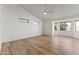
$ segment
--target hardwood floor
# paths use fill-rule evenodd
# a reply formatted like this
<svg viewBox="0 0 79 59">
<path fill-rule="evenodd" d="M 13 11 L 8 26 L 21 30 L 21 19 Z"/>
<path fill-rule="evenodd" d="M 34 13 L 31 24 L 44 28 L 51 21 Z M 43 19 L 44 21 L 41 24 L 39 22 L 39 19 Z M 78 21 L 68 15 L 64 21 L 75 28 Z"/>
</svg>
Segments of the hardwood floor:
<svg viewBox="0 0 79 59">
<path fill-rule="evenodd" d="M 69 55 L 74 54 L 79 54 L 79 39 L 65 37 L 55 36 L 54 37 L 48 36 L 37 36 L 39 37 L 28 38 L 15 41 L 13 41 L 7 42 L 2 44 L 1 54 L 4 55 L 58 55 L 71 54 Z"/>
<path fill-rule="evenodd" d="M 40 36 L 38 37 L 30 38 L 18 40 L 17 41 L 7 42 L 2 44 L 2 54 L 9 54 L 14 55 L 12 54 L 20 55 L 18 54 L 25 55 L 23 54 L 34 55 L 38 55 L 43 54 L 41 55 L 48 54 L 57 54 L 55 53 L 51 50 L 51 44 L 52 40 L 51 42 L 51 37 L 45 36 Z"/>
</svg>

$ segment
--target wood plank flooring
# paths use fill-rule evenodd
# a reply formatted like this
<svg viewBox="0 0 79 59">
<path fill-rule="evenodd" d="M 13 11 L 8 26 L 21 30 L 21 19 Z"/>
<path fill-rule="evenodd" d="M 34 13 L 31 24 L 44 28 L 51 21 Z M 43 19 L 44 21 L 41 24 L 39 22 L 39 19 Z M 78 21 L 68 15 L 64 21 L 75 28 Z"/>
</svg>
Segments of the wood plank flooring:
<svg viewBox="0 0 79 59">
<path fill-rule="evenodd" d="M 21 54 L 22 55 L 26 54 L 29 55 L 38 55 L 43 54 L 41 55 L 48 54 L 55 54 L 55 53 L 51 51 L 51 43 L 50 39 L 51 41 L 50 37 L 46 36 L 40 36 L 38 37 L 30 38 L 18 40 L 17 41 L 7 42 L 2 44 L 2 54 L 9 54 L 13 55 L 13 54 L 17 55 Z"/>
<path fill-rule="evenodd" d="M 7 42 L 2 44 L 1 54 L 4 55 L 62 55 L 67 54 L 65 55 L 69 54 L 67 55 L 71 54 L 69 55 L 74 54 L 79 54 L 79 39 L 65 37 L 55 36 L 54 37 L 50 36 L 36 36 L 38 37 L 27 38 L 19 40 Z"/>
</svg>

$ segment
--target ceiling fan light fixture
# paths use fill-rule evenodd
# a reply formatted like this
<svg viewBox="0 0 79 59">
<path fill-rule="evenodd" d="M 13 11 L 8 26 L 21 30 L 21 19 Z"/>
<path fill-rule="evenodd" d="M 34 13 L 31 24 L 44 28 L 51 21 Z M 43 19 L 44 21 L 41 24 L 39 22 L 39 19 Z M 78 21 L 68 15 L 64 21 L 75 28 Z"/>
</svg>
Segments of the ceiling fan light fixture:
<svg viewBox="0 0 79 59">
<path fill-rule="evenodd" d="M 46 15 L 49 13 L 45 12 L 42 14 Z"/>
</svg>

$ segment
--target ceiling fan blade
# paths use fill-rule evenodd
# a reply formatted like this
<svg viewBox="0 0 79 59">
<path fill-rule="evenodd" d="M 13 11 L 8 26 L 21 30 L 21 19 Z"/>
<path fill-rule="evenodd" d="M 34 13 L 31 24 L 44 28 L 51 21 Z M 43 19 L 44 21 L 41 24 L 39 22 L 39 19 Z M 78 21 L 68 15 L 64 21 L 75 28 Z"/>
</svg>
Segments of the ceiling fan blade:
<svg viewBox="0 0 79 59">
<path fill-rule="evenodd" d="M 53 11 L 46 11 L 49 13 L 53 13 Z"/>
<path fill-rule="evenodd" d="M 52 11 L 51 11 L 48 10 L 43 12 L 52 13 L 54 12 Z"/>
</svg>

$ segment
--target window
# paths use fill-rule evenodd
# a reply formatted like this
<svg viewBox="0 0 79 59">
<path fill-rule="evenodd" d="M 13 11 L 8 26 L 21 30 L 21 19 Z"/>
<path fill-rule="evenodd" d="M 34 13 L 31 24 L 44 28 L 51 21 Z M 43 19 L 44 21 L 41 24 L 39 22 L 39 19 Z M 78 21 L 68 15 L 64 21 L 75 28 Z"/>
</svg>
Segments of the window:
<svg viewBox="0 0 79 59">
<path fill-rule="evenodd" d="M 70 31 L 71 29 L 71 22 L 60 22 L 60 31 Z"/>
<path fill-rule="evenodd" d="M 54 30 L 57 31 L 57 22 L 55 22 L 54 25 Z"/>
<path fill-rule="evenodd" d="M 79 31 L 79 20 L 77 20 L 76 23 L 76 31 Z"/>
<path fill-rule="evenodd" d="M 39 22 L 35 21 L 31 22 L 34 24 L 39 24 Z"/>
</svg>

